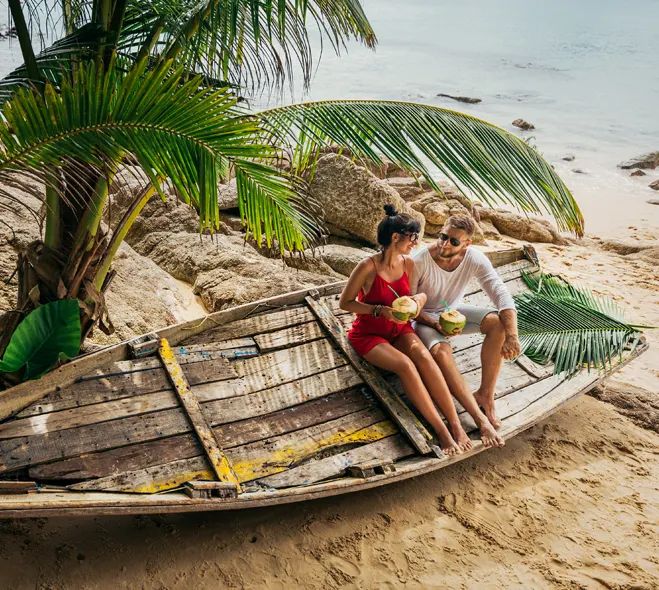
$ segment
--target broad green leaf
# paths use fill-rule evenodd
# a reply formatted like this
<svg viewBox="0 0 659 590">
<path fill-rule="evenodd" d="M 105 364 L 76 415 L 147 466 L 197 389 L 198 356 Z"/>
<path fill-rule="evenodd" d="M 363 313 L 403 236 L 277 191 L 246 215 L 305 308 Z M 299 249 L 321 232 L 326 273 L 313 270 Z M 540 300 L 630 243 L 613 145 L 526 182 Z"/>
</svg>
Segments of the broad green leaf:
<svg viewBox="0 0 659 590">
<path fill-rule="evenodd" d="M 26 366 L 24 380 L 39 378 L 61 360 L 75 357 L 79 352 L 81 333 L 78 300 L 59 300 L 41 306 L 28 315 L 19 325 L 12 337 L 0 365 L 0 372 L 15 372 Z"/>
</svg>

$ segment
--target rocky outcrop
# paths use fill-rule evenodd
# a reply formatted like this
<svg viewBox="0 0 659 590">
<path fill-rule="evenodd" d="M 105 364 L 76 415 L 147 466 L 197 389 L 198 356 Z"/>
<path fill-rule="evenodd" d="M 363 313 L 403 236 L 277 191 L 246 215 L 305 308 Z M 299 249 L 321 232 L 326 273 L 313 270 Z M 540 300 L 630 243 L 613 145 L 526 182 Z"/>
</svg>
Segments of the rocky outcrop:
<svg viewBox="0 0 659 590">
<path fill-rule="evenodd" d="M 398 177 L 389 179 L 389 185 L 396 190 L 399 195 L 404 201 L 408 202 L 417 200 L 422 195 L 430 190 L 430 186 L 424 181 L 420 182 L 411 177 Z"/>
<path fill-rule="evenodd" d="M 436 95 L 439 97 L 448 98 L 456 101 L 468 104 L 477 104 L 482 102 L 482 99 L 463 96 L 456 96 L 440 93 Z"/>
<path fill-rule="evenodd" d="M 330 267 L 336 272 L 344 276 L 349 276 L 352 271 L 358 263 L 366 257 L 371 255 L 376 251 L 367 249 L 360 249 L 334 244 L 328 244 L 317 249 L 317 255 Z"/>
<path fill-rule="evenodd" d="M 623 169 L 630 169 L 634 168 L 643 169 L 653 169 L 659 166 L 659 151 L 648 153 L 641 156 L 629 160 L 619 164 L 619 167 Z"/>
<path fill-rule="evenodd" d="M 657 180 L 655 181 L 649 185 L 649 189 L 650 188 L 654 190 L 659 190 L 659 180 Z"/>
<path fill-rule="evenodd" d="M 550 222 L 539 218 L 527 217 L 502 209 L 496 209 L 478 208 L 481 221 L 490 221 L 496 230 L 501 234 L 512 237 L 519 240 L 532 242 L 549 243 L 554 243 L 564 245 L 568 243 L 551 224 Z"/>
<path fill-rule="evenodd" d="M 630 175 L 630 176 L 635 177 L 639 177 L 646 176 L 646 174 L 643 170 L 639 169 L 635 169 Z"/>
<path fill-rule="evenodd" d="M 534 130 L 535 126 L 532 124 L 520 118 L 520 119 L 513 120 L 512 125 L 523 130 Z"/>
<path fill-rule="evenodd" d="M 375 177 L 371 172 L 342 156 L 329 154 L 319 158 L 310 188 L 312 196 L 324 211 L 324 220 L 330 232 L 347 237 L 355 237 L 374 245 L 377 244 L 377 226 L 384 216 L 383 206 L 391 202 L 399 212 L 403 212 L 420 221 L 422 235 L 425 218 L 409 206 L 388 183 Z"/>
</svg>

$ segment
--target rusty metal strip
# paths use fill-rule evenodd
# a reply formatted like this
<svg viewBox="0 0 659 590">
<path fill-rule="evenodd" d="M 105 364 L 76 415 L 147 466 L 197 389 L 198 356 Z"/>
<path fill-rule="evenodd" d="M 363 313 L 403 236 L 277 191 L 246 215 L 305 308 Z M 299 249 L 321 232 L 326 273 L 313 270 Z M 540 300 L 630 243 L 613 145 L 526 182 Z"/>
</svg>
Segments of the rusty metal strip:
<svg viewBox="0 0 659 590">
<path fill-rule="evenodd" d="M 310 297 L 306 297 L 307 304 L 362 378 L 380 400 L 391 417 L 418 451 L 423 454 L 435 452 L 429 443 L 433 438 L 428 431 L 375 368 L 360 357 L 350 343 L 340 323 L 328 307 L 321 301 L 317 301 Z"/>
<path fill-rule="evenodd" d="M 200 403 L 191 388 L 167 340 L 163 338 L 160 342 L 158 353 L 173 385 L 177 395 L 198 437 L 215 474 L 219 481 L 234 484 L 239 494 L 241 491 L 238 479 L 230 463 L 222 450 L 213 430 L 204 415 Z"/>
</svg>

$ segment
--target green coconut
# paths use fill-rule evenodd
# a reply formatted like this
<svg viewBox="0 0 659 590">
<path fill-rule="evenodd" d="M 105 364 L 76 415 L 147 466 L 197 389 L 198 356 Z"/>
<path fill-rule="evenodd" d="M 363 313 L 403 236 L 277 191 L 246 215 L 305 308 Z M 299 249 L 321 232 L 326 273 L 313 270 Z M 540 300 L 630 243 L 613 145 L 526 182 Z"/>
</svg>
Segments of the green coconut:
<svg viewBox="0 0 659 590">
<path fill-rule="evenodd" d="M 443 331 L 447 334 L 453 334 L 463 329 L 466 324 L 466 317 L 456 310 L 447 310 L 440 314 L 439 320 Z"/>
<path fill-rule="evenodd" d="M 417 312 L 417 302 L 408 296 L 402 296 L 393 301 L 391 306 L 393 310 L 393 315 L 398 319 L 406 321 L 415 316 Z"/>
</svg>

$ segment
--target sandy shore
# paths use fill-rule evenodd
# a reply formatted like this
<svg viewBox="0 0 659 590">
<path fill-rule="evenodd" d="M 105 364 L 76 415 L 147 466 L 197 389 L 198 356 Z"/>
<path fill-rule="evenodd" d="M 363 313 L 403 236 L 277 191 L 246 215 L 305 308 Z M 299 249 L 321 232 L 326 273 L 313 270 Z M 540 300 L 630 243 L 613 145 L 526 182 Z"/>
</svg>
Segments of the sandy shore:
<svg viewBox="0 0 659 590">
<path fill-rule="evenodd" d="M 504 449 L 490 451 L 436 473 L 380 489 L 303 504 L 244 512 L 173 516 L 20 520 L 0 522 L 0 589 L 88 589 L 143 588 L 147 589 L 288 588 L 567 588 L 650 589 L 659 587 L 659 433 L 640 427 L 623 414 L 633 414 L 634 402 L 621 409 L 586 395 L 508 443 Z M 587 245 L 537 246 L 546 269 L 589 284 L 598 292 L 617 297 L 638 322 L 659 325 L 659 273 L 656 266 L 603 251 L 591 241 Z M 659 383 L 659 334 L 649 331 L 650 350 L 614 377 L 611 386 L 647 389 L 645 413 L 657 423 Z M 643 241 L 658 241 L 659 227 L 645 227 L 635 235 Z"/>
</svg>

